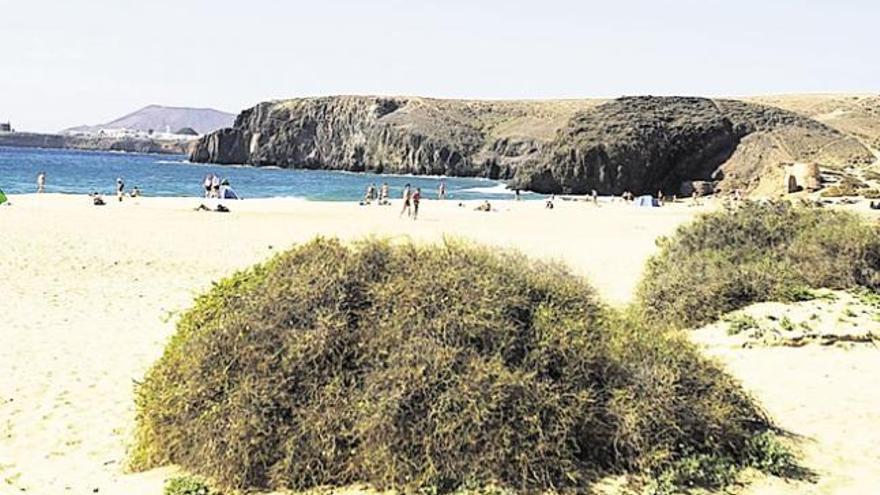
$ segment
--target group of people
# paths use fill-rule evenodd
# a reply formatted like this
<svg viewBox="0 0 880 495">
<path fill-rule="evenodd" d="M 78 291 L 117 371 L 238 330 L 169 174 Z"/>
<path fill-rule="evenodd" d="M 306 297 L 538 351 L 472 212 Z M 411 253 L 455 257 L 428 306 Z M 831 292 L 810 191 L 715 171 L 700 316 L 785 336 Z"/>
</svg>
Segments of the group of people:
<svg viewBox="0 0 880 495">
<path fill-rule="evenodd" d="M 47 180 L 47 175 L 45 171 L 41 171 L 37 174 L 36 181 L 36 193 L 45 193 Z M 124 181 L 122 177 L 117 177 L 115 187 L 116 196 L 118 201 L 121 202 L 126 195 Z M 106 204 L 101 194 L 95 190 L 88 194 L 92 199 L 94 205 L 100 206 Z M 135 185 L 127 195 L 133 198 L 139 197 L 142 191 Z"/>
<path fill-rule="evenodd" d="M 408 218 L 417 219 L 422 195 L 421 188 L 413 186 L 407 182 L 404 187 L 402 193 L 403 206 L 400 212 L 401 218 L 405 213 Z M 380 188 L 374 182 L 367 186 L 364 196 L 360 204 L 362 206 L 371 204 L 386 205 L 390 205 L 390 189 L 387 182 L 383 182 Z M 437 199 L 442 200 L 448 198 L 446 182 L 442 179 L 438 186 L 437 195 Z"/>
<path fill-rule="evenodd" d="M 213 174 L 207 174 L 203 180 L 204 196 L 205 199 L 239 199 L 236 193 L 232 190 L 228 179 L 222 179 L 218 176 Z"/>
<path fill-rule="evenodd" d="M 389 187 L 387 183 L 382 184 L 381 188 L 377 188 L 375 183 L 371 183 L 367 188 L 361 205 L 368 205 L 375 202 L 379 205 L 390 205 L 389 194 Z"/>
</svg>

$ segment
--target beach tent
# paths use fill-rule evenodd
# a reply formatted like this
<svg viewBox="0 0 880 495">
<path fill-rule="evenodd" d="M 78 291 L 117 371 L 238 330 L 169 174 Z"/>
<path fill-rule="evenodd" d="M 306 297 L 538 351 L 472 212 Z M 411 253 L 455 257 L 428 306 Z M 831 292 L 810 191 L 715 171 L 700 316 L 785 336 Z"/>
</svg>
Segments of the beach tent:
<svg viewBox="0 0 880 495">
<path fill-rule="evenodd" d="M 227 199 L 236 200 L 240 199 L 236 192 L 229 186 L 222 186 L 221 188 L 220 195 L 222 199 Z"/>
<path fill-rule="evenodd" d="M 645 207 L 655 207 L 659 206 L 659 201 L 651 196 L 649 195 L 644 195 L 636 198 L 634 202 L 636 206 Z"/>
<path fill-rule="evenodd" d="M 0 204 L 2 204 L 6 202 L 7 200 L 7 198 L 1 189 L 0 191 Z"/>
</svg>

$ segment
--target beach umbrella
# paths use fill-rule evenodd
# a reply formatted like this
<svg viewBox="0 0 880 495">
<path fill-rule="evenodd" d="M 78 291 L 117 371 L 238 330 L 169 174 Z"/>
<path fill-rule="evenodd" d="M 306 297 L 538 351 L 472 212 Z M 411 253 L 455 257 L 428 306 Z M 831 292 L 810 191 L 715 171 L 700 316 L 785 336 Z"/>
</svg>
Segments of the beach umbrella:
<svg viewBox="0 0 880 495">
<path fill-rule="evenodd" d="M 0 204 L 2 204 L 6 202 L 7 200 L 7 198 L 1 189 L 0 191 Z"/>
</svg>

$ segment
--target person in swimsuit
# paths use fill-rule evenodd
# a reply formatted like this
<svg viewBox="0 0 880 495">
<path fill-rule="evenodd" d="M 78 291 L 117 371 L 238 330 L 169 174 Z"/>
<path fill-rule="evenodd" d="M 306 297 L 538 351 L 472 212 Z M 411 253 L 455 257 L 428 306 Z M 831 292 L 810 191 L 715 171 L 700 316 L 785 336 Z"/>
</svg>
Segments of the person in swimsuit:
<svg viewBox="0 0 880 495">
<path fill-rule="evenodd" d="M 399 216 L 403 216 L 403 213 L 407 213 L 408 217 L 411 217 L 412 214 L 411 207 L 412 192 L 410 184 L 406 184 L 404 188 L 403 195 L 403 207 L 401 211 Z"/>
<path fill-rule="evenodd" d="M 389 204 L 389 187 L 387 183 L 383 183 L 381 187 L 379 204 L 384 205 Z"/>
<path fill-rule="evenodd" d="M 216 198 L 220 198 L 220 178 L 216 175 L 212 177 L 211 184 L 211 191 L 212 197 Z"/>
<path fill-rule="evenodd" d="M 45 191 L 45 186 L 46 176 L 45 172 L 40 171 L 37 176 L 37 193 L 44 193 Z"/>
<path fill-rule="evenodd" d="M 207 199 L 211 197 L 212 180 L 213 178 L 211 174 L 207 174 L 203 182 L 204 192 L 205 190 L 204 195 L 205 199 Z"/>
<path fill-rule="evenodd" d="M 116 190 L 117 198 L 119 202 L 122 202 L 124 194 L 124 182 L 122 178 L 118 177 L 116 181 Z"/>
<path fill-rule="evenodd" d="M 411 195 L 412 205 L 412 219 L 416 221 L 419 209 L 421 193 L 420 188 L 416 188 L 415 192 Z"/>
<path fill-rule="evenodd" d="M 438 191 L 438 199 L 442 200 L 446 198 L 446 185 L 445 180 L 441 180 L 439 184 Z"/>
</svg>

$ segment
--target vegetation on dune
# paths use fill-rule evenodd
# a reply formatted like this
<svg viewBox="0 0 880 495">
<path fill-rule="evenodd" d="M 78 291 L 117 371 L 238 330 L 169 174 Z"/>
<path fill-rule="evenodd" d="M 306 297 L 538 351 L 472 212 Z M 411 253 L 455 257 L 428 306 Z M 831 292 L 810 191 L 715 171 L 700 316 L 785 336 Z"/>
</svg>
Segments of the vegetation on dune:
<svg viewBox="0 0 880 495">
<path fill-rule="evenodd" d="M 649 261 L 645 275 L 638 289 L 637 300 L 645 318 L 651 323 L 681 328 L 686 328 L 716 320 L 722 315 L 755 302 L 801 300 L 811 296 L 810 288 L 864 288 L 875 291 L 880 289 L 880 229 L 867 223 L 857 215 L 845 212 L 793 206 L 787 203 L 759 203 L 747 202 L 739 207 L 705 215 L 693 223 L 683 226 L 672 237 L 659 240 L 660 252 Z"/>
<path fill-rule="evenodd" d="M 772 441 L 755 444 L 770 429 L 765 415 L 727 374 L 702 356 L 678 333 L 647 330 L 634 320 L 603 306 L 589 285 L 560 266 L 531 261 L 514 253 L 497 253 L 453 241 L 437 246 L 394 245 L 381 241 L 367 241 L 351 246 L 320 238 L 219 283 L 181 318 L 176 335 L 137 391 L 137 437 L 132 462 L 139 469 L 174 462 L 225 487 L 305 489 L 362 482 L 381 488 L 446 491 L 485 486 L 525 491 L 581 490 L 596 477 L 612 473 L 652 473 L 659 493 L 680 485 L 714 486 L 728 482 L 738 469 L 749 464 L 769 471 L 783 464 Z"/>
</svg>

